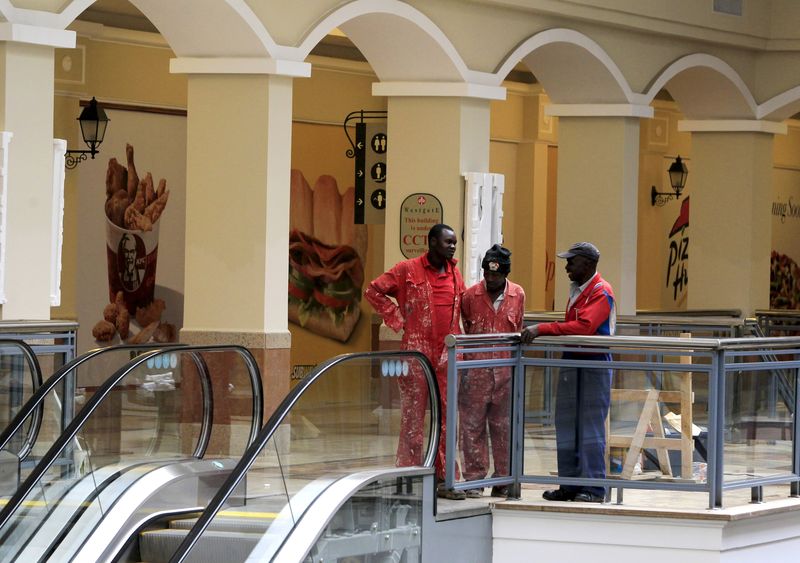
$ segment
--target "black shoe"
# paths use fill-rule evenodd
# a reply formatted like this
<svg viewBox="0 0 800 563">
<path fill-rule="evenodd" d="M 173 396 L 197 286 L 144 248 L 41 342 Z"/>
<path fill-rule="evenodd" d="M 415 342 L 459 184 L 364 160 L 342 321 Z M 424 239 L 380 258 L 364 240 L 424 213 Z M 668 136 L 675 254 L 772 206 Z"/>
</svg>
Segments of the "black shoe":
<svg viewBox="0 0 800 563">
<path fill-rule="evenodd" d="M 598 495 L 594 493 L 584 491 L 579 493 L 575 494 L 573 500 L 576 502 L 582 502 L 603 503 L 605 500 L 605 495 Z"/>
<path fill-rule="evenodd" d="M 467 496 L 465 492 L 461 490 L 451 489 L 446 489 L 443 482 L 437 487 L 437 497 L 446 499 L 451 500 L 463 500 L 467 498 Z"/>
<path fill-rule="evenodd" d="M 545 491 L 542 496 L 545 500 L 552 501 L 571 501 L 577 497 L 575 493 L 561 489 L 557 489 Z"/>
<path fill-rule="evenodd" d="M 506 486 L 493 486 L 491 492 L 491 497 L 500 497 L 507 498 L 509 494 L 509 488 L 506 484 Z"/>
<path fill-rule="evenodd" d="M 467 489 L 465 492 L 467 498 L 481 498 L 483 495 L 483 488 L 476 488 L 474 489 Z"/>
</svg>

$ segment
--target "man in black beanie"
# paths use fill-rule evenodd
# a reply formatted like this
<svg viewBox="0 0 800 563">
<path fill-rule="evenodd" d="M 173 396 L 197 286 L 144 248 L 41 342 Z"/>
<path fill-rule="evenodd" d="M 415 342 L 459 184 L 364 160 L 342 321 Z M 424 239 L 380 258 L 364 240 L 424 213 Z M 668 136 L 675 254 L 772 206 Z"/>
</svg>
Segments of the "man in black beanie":
<svg viewBox="0 0 800 563">
<path fill-rule="evenodd" d="M 460 444 L 464 454 L 463 475 L 466 482 L 485 478 L 489 468 L 487 429 L 491 442 L 494 465 L 494 477 L 509 476 L 511 367 L 471 369 L 460 378 L 458 395 Z M 465 291 L 462 302 L 462 316 L 465 332 L 469 334 L 500 333 L 520 332 L 523 322 L 525 293 L 521 287 L 507 279 L 511 266 L 511 251 L 496 243 L 485 254 L 482 263 L 484 279 Z M 470 354 L 468 359 L 480 359 L 510 357 L 510 352 L 486 353 Z M 508 496 L 508 486 L 492 487 L 492 496 Z M 473 498 L 482 496 L 482 488 L 467 489 L 467 496 Z"/>
</svg>

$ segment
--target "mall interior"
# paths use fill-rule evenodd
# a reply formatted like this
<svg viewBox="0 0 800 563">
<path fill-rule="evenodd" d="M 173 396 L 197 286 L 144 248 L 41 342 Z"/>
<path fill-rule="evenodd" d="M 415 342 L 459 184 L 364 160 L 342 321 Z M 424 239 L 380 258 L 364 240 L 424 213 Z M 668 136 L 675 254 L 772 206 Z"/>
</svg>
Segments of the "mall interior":
<svg viewBox="0 0 800 563">
<path fill-rule="evenodd" d="M 800 307 L 800 3 L 793 0 L 207 0 L 0 0 L 0 425 L 0 561 L 540 561 L 647 557 L 654 561 L 789 561 L 800 544 L 800 459 L 797 427 Z M 552 405 L 560 352 L 582 343 L 547 339 L 525 350 L 516 340 L 486 341 L 513 350 L 515 376 L 513 470 L 503 483 L 517 486 L 518 498 L 436 502 L 432 464 L 440 410 L 431 378 L 427 453 L 418 467 L 394 467 L 399 415 L 398 376 L 430 371 L 361 297 L 367 283 L 397 263 L 427 250 L 412 234 L 444 222 L 457 232 L 462 272 L 495 241 L 513 251 L 510 279 L 524 287 L 528 321 L 562 316 L 570 286 L 557 253 L 578 241 L 592 241 L 602 252 L 598 269 L 614 289 L 622 339 L 594 341 L 612 355 L 619 389 L 607 425 L 608 480 L 618 456 L 625 462 L 603 504 L 544 503 L 540 492 L 557 481 Z M 471 240 L 470 177 L 503 186 L 491 239 Z M 674 447 L 659 415 L 679 413 Z M 86 111 L 95 112 L 102 136 L 83 130 Z M 468 371 L 456 353 L 450 381 Z M 315 263 L 314 275 L 297 264 Z"/>
</svg>

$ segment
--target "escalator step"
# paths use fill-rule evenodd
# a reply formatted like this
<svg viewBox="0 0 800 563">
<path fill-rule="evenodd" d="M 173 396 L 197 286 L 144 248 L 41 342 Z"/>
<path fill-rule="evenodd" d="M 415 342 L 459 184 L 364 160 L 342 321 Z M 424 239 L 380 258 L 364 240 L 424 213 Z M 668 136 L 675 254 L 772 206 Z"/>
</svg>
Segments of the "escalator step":
<svg viewBox="0 0 800 563">
<path fill-rule="evenodd" d="M 265 532 L 274 520 L 274 517 L 260 517 L 249 515 L 246 517 L 217 517 L 213 519 L 209 525 L 208 529 L 222 532 L 251 533 L 261 534 Z M 197 519 L 184 519 L 172 520 L 170 523 L 170 528 L 180 530 L 188 530 L 194 525 Z"/>
<path fill-rule="evenodd" d="M 215 563 L 225 561 L 244 561 L 261 538 L 261 534 L 253 534 L 213 531 L 206 531 L 198 540 L 187 561 L 193 563 Z M 167 563 L 177 547 L 187 534 L 186 530 L 165 529 L 145 532 L 141 534 L 139 544 L 141 559 L 150 563 Z"/>
</svg>

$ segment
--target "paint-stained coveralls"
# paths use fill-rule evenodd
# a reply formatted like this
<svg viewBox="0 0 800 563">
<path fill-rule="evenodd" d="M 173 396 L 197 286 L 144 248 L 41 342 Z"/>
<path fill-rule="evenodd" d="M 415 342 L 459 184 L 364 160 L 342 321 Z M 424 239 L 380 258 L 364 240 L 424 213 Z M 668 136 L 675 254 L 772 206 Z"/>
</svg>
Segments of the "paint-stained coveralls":
<svg viewBox="0 0 800 563">
<path fill-rule="evenodd" d="M 489 456 L 487 434 L 491 439 L 492 455 L 494 463 L 494 476 L 506 476 L 510 474 L 509 461 L 511 375 L 512 367 L 480 368 L 468 370 L 459 380 L 458 396 L 459 412 L 459 435 L 463 458 L 462 472 L 465 480 L 476 480 L 486 477 L 489 467 Z M 506 286 L 497 310 L 488 293 L 484 281 L 475 284 L 465 292 L 462 302 L 462 318 L 465 332 L 469 334 L 504 333 L 518 332 L 522 329 L 525 297 L 522 287 L 506 279 Z M 510 357 L 511 352 L 481 352 L 469 355 L 468 359 L 478 359 Z"/>
<path fill-rule="evenodd" d="M 388 326 L 396 331 L 403 330 L 401 349 L 420 351 L 429 359 L 435 371 L 441 399 L 442 421 L 438 451 L 435 462 L 437 477 L 444 479 L 446 415 L 447 358 L 444 340 L 448 334 L 460 334 L 460 316 L 462 295 L 465 289 L 462 277 L 455 260 L 446 261 L 445 271 L 441 273 L 428 262 L 427 254 L 401 262 L 371 282 L 365 292 L 365 297 Z M 418 465 L 422 463 L 424 420 L 429 403 L 427 386 L 421 372 L 414 370 L 398 380 L 401 396 L 401 423 L 396 462 L 398 466 Z"/>
<path fill-rule="evenodd" d="M 612 373 L 611 369 L 589 368 L 560 368 L 558 378 L 555 419 L 556 427 L 558 474 L 562 477 L 578 477 L 605 478 L 605 420 L 609 410 Z M 574 287 L 568 304 L 564 322 L 543 323 L 538 325 L 539 335 L 614 335 L 616 321 L 615 306 L 613 288 L 596 272 L 593 277 L 580 287 Z M 611 360 L 607 354 L 582 353 L 564 353 L 564 358 L 578 358 L 590 360 Z M 605 487 L 581 487 L 562 485 L 561 489 L 572 492 L 586 491 L 605 496 Z"/>
</svg>

